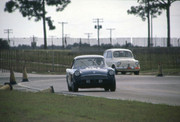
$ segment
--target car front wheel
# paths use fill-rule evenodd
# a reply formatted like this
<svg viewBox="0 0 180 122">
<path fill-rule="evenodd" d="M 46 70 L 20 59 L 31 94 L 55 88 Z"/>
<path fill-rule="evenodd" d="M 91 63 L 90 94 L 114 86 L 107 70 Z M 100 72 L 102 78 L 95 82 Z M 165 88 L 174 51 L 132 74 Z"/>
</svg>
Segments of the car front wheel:
<svg viewBox="0 0 180 122">
<path fill-rule="evenodd" d="M 66 79 L 69 92 L 70 91 L 72 91 L 72 89 L 70 85 L 69 86 L 70 82 L 68 76 L 66 76 Z"/>
<path fill-rule="evenodd" d="M 123 72 L 120 73 L 124 75 L 127 73 L 123 71 Z"/>
<path fill-rule="evenodd" d="M 78 87 L 76 82 L 74 80 L 72 83 L 72 91 L 74 92 L 78 92 Z"/>
<path fill-rule="evenodd" d="M 133 73 L 136 75 L 139 75 L 139 71 L 137 71 Z"/>
<path fill-rule="evenodd" d="M 109 88 L 104 88 L 105 91 L 109 91 Z"/>
<path fill-rule="evenodd" d="M 114 78 L 112 85 L 110 89 L 111 92 L 114 92 L 116 89 L 116 82 Z"/>
</svg>

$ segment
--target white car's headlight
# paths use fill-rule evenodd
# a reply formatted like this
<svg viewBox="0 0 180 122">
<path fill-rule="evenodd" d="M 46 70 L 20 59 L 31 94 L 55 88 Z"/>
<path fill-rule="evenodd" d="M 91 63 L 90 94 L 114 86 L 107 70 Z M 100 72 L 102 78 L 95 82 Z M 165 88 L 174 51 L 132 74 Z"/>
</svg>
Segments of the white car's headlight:
<svg viewBox="0 0 180 122">
<path fill-rule="evenodd" d="M 138 67 L 139 63 L 139 62 L 135 62 L 135 63 Z"/>
<path fill-rule="evenodd" d="M 114 75 L 115 74 L 113 70 L 109 70 L 109 75 Z"/>
<path fill-rule="evenodd" d="M 75 71 L 74 75 L 76 76 L 80 76 L 80 72 L 78 71 L 79 70 Z"/>
<path fill-rule="evenodd" d="M 118 68 L 121 64 L 121 62 L 117 62 L 117 66 Z"/>
</svg>

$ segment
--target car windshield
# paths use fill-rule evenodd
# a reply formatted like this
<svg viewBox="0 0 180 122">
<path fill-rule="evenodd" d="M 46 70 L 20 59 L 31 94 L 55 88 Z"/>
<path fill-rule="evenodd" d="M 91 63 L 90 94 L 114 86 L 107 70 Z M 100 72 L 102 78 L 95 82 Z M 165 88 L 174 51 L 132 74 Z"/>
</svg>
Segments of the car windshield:
<svg viewBox="0 0 180 122">
<path fill-rule="evenodd" d="M 115 58 L 123 57 L 127 57 L 132 58 L 133 56 L 131 52 L 127 51 L 115 51 L 114 50 L 113 55 Z"/>
<path fill-rule="evenodd" d="M 98 67 L 102 68 L 105 67 L 104 59 L 102 58 L 83 58 L 75 60 L 73 67 L 73 69 L 83 69 L 87 68 Z"/>
</svg>

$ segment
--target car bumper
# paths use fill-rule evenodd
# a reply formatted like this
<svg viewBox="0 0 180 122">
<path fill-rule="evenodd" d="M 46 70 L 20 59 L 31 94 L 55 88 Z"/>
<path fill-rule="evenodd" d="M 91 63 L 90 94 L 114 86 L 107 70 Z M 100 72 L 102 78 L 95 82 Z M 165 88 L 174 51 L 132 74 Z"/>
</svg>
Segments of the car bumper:
<svg viewBox="0 0 180 122">
<path fill-rule="evenodd" d="M 112 85 L 115 78 L 113 77 L 105 77 L 107 78 L 103 77 L 97 77 L 93 76 L 95 77 L 91 76 L 87 76 L 89 77 L 80 77 L 75 79 L 75 80 L 77 84 L 78 88 L 103 88 L 108 87 Z"/>
<path fill-rule="evenodd" d="M 140 71 L 140 67 L 118 67 L 117 66 L 116 71 L 126 71 L 131 72 Z"/>
</svg>

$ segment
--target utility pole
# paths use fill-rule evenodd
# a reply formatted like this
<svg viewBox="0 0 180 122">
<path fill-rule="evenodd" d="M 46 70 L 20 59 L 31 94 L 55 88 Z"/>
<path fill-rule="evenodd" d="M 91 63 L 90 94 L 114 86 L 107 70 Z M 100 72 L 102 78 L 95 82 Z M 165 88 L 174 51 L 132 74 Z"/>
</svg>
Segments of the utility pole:
<svg viewBox="0 0 180 122">
<path fill-rule="evenodd" d="M 92 33 L 85 33 L 86 36 L 87 34 L 88 40 L 89 46 L 90 44 L 90 40 L 89 39 Z"/>
<path fill-rule="evenodd" d="M 52 44 L 52 70 L 54 73 L 54 54 L 53 45 L 54 45 L 53 42 L 53 38 L 56 36 L 50 36 Z"/>
<path fill-rule="evenodd" d="M 102 25 L 99 25 L 100 22 L 103 22 L 103 19 L 97 18 L 96 19 L 92 19 L 94 20 L 93 23 L 97 23 L 97 25 L 95 25 L 95 29 L 97 29 L 97 34 L 98 46 L 100 46 L 99 32 L 101 28 L 102 30 Z"/>
<path fill-rule="evenodd" d="M 70 34 L 65 34 L 65 47 L 67 47 L 67 39 L 69 35 L 70 37 Z"/>
<path fill-rule="evenodd" d="M 57 23 L 62 24 L 62 46 L 64 50 L 64 24 L 69 24 L 66 22 L 59 22 Z"/>
<path fill-rule="evenodd" d="M 53 49 L 53 38 L 56 36 L 50 36 L 52 45 L 52 51 Z"/>
<path fill-rule="evenodd" d="M 153 15 L 151 13 L 151 42 L 150 44 L 153 48 Z"/>
<path fill-rule="evenodd" d="M 106 29 L 110 31 L 110 43 L 112 46 L 112 30 L 116 30 L 113 28 L 108 28 Z"/>
<path fill-rule="evenodd" d="M 36 46 L 36 38 L 33 34 L 33 37 L 31 37 L 32 39 L 31 45 L 34 50 Z"/>
<path fill-rule="evenodd" d="M 12 29 L 4 29 L 4 33 L 7 33 L 8 37 L 8 42 L 10 45 L 10 41 L 9 36 L 10 34 L 14 32 L 13 31 Z"/>
</svg>

